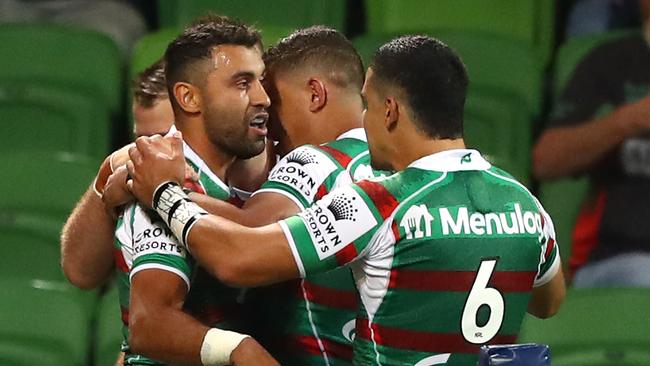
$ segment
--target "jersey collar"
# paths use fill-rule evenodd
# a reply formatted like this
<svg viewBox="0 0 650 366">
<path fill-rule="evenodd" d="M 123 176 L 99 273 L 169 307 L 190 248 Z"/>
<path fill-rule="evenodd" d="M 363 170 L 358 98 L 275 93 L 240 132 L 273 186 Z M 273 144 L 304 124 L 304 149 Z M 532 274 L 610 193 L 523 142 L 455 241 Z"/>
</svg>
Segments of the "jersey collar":
<svg viewBox="0 0 650 366">
<path fill-rule="evenodd" d="M 367 142 L 367 139 L 364 128 L 354 128 L 341 134 L 336 140 L 339 140 L 347 138 L 351 138 Z"/>
<path fill-rule="evenodd" d="M 425 156 L 411 163 L 408 167 L 426 170 L 446 172 L 477 170 L 486 170 L 490 168 L 491 164 L 481 156 L 477 150 L 469 149 L 453 149 Z"/>
<path fill-rule="evenodd" d="M 187 160 L 197 167 L 199 171 L 197 172 L 199 175 L 204 174 L 207 178 L 227 192 L 231 189 L 217 176 L 212 172 L 202 158 L 195 152 L 192 149 L 184 140 L 183 142 L 183 150 L 186 161 Z M 172 125 L 168 133 L 170 135 L 177 131 L 175 125 Z"/>
</svg>

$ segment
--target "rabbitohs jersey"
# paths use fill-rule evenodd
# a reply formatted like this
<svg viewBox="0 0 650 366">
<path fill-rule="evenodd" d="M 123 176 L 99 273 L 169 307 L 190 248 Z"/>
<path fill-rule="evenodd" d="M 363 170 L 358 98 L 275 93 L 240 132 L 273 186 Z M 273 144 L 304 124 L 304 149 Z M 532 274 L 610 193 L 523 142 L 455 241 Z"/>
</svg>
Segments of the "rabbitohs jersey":
<svg viewBox="0 0 650 366">
<path fill-rule="evenodd" d="M 128 342 L 128 319 L 131 277 L 140 271 L 148 269 L 157 269 L 171 272 L 182 278 L 186 283 L 189 290 L 184 305 L 184 310 L 206 325 L 223 329 L 236 329 L 240 327 L 240 314 L 235 300 L 239 291 L 221 284 L 196 265 L 193 259 L 177 241 L 173 234 L 155 212 L 134 204 L 125 209 L 117 224 L 114 252 L 117 270 L 117 278 L 123 326 L 123 336 L 122 351 L 126 352 L 124 365 L 163 365 L 158 362 L 139 355 L 130 353 Z M 184 142 L 184 152 L 187 162 L 199 175 L 199 182 L 186 187 L 217 199 L 228 200 L 232 197 L 228 186 L 209 170 L 205 162 Z"/>
<path fill-rule="evenodd" d="M 532 288 L 547 283 L 559 270 L 560 258 L 551 220 L 537 200 L 526 188 L 500 169 L 493 167 L 475 150 L 453 150 L 427 156 L 415 161 L 405 170 L 383 179 L 368 180 L 335 190 L 306 211 L 280 222 L 302 276 L 312 276 L 350 263 L 360 297 L 354 344 L 354 365 L 476 365 L 478 348 L 484 344 L 502 344 L 515 343 L 529 300 Z"/>
<path fill-rule="evenodd" d="M 260 290 L 271 294 L 263 295 L 264 308 L 260 314 L 267 334 L 258 336 L 276 355 L 283 365 L 350 365 L 352 358 L 352 339 L 354 335 L 354 323 L 358 300 L 350 269 L 341 269 L 322 274 L 311 276 L 301 281 L 287 283 Z M 371 170 L 365 132 L 360 128 L 348 131 L 336 140 L 319 146 L 305 145 L 294 150 L 281 159 L 269 174 L 268 180 L 255 194 L 262 192 L 276 192 L 288 197 L 301 209 L 305 209 L 335 188 L 351 184 L 352 178 L 363 179 L 384 173 Z M 278 332 L 282 335 L 282 341 L 277 339 Z M 265 337 L 273 338 L 265 341 Z"/>
</svg>

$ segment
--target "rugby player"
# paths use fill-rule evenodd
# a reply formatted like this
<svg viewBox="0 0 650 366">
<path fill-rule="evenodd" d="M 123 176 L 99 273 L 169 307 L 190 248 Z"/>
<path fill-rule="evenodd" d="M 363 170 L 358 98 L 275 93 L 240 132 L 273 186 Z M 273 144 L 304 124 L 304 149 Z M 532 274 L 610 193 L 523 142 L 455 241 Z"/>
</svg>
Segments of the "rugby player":
<svg viewBox="0 0 650 366">
<path fill-rule="evenodd" d="M 129 152 L 132 160 L 127 164 L 132 178 L 128 184 L 141 203 L 154 207 L 176 236 L 205 268 L 227 283 L 250 286 L 303 277 L 351 264 L 361 299 L 356 327 L 354 363 L 361 365 L 436 364 L 475 365 L 480 344 L 515 342 L 525 311 L 543 318 L 555 314 L 566 292 L 552 222 L 533 194 L 508 174 L 490 164 L 477 151 L 466 149 L 463 140 L 463 111 L 468 79 L 461 60 L 450 48 L 433 38 L 405 35 L 379 48 L 367 73 L 363 91 L 368 106 L 363 118 L 373 167 L 398 171 L 388 178 L 364 181 L 334 190 L 299 215 L 259 228 L 249 228 L 206 212 L 188 198 L 179 185 L 183 177 L 183 152 L 178 138 L 140 138 Z"/>
</svg>

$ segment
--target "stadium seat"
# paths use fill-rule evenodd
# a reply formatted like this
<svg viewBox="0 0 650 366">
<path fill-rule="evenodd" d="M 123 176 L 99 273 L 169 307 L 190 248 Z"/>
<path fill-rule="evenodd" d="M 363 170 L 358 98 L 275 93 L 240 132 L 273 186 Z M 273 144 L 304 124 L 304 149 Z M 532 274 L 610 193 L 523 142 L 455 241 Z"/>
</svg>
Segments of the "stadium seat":
<svg viewBox="0 0 650 366">
<path fill-rule="evenodd" d="M 522 99 L 531 115 L 531 119 L 536 119 L 540 114 L 543 97 L 543 67 L 538 52 L 525 43 L 476 32 L 454 31 L 429 31 L 424 33 L 437 38 L 446 43 L 457 51 L 467 67 L 471 87 L 489 87 L 517 95 Z M 393 38 L 397 34 L 369 34 L 356 38 L 353 42 L 367 65 L 372 56 L 379 46 Z M 504 55 L 509 55 L 504 60 Z"/>
<path fill-rule="evenodd" d="M 105 107 L 98 105 L 95 100 L 82 92 L 69 88 L 59 88 L 37 83 L 22 82 L 20 83 L 0 83 L 0 105 L 6 142 L 2 143 L 6 149 L 21 150 L 28 148 L 35 148 L 39 150 L 51 150 L 67 151 L 87 155 L 103 157 L 107 154 L 110 144 L 110 111 Z"/>
<path fill-rule="evenodd" d="M 566 299 L 559 312 L 555 317 L 546 320 L 542 320 L 529 316 L 525 318 L 520 335 L 519 342 L 533 342 L 546 344 L 550 346 L 554 366 L 638 366 L 650 364 L 650 338 L 647 331 L 650 326 L 650 319 L 647 315 L 648 304 L 650 304 L 650 291 L 646 289 L 619 288 L 609 289 L 575 289 L 568 292 Z"/>
<path fill-rule="evenodd" d="M 19 152 L 4 156 L 0 161 L 0 171 L 4 172 L 6 178 L 0 181 L 0 191 L 4 193 L 0 197 L 0 217 L 11 222 L 17 221 L 31 223 L 22 215 L 42 217 L 64 220 L 84 192 L 93 180 L 99 166 L 100 161 L 92 158 L 66 153 L 28 152 Z"/>
<path fill-rule="evenodd" d="M 513 175 L 522 183 L 529 184 L 530 148 L 531 131 L 527 112 L 521 101 L 514 95 L 490 88 L 471 88 L 467 96 L 465 114 L 465 140 L 468 147 L 477 149 L 483 153 L 489 161 Z"/>
<path fill-rule="evenodd" d="M 120 350 L 122 339 L 122 335 L 120 309 L 117 286 L 112 286 L 102 297 L 98 308 L 96 333 L 95 338 L 95 366 L 113 366 Z"/>
<path fill-rule="evenodd" d="M 588 35 L 571 39 L 559 47 L 556 58 L 555 64 L 553 93 L 556 98 L 569 80 L 574 70 L 585 56 L 592 50 L 599 45 L 612 40 L 638 33 L 638 30 L 619 30 L 610 32 Z"/>
<path fill-rule="evenodd" d="M 193 1 L 171 0 L 158 0 L 159 18 L 161 26 L 166 27 L 184 26 L 190 22 L 196 17 L 203 15 L 209 11 L 228 16 L 238 18 L 262 28 L 266 26 L 280 26 L 293 29 L 318 24 L 324 24 L 344 31 L 346 11 L 346 0 L 303 0 L 299 1 L 291 0 L 258 1 L 254 0 L 197 0 Z"/>
<path fill-rule="evenodd" d="M 552 47 L 555 13 L 553 0 L 520 0 L 516 1 L 504 0 L 487 1 L 479 0 L 440 0 L 432 1 L 410 0 L 365 0 L 365 4 L 367 16 L 367 31 L 372 34 L 401 33 L 407 33 L 436 30 L 451 30 L 474 31 L 493 35 L 520 41 L 529 45 L 538 50 L 542 56 L 544 62 L 548 61 Z"/>
<path fill-rule="evenodd" d="M 3 293 L 0 307 L 0 364 L 14 366 L 42 365 L 61 366 L 86 366 L 89 348 L 91 309 L 97 295 L 92 292 L 84 292 L 64 283 L 37 280 L 29 281 L 8 279 L 3 277 L 0 281 L 0 287 Z"/>
<path fill-rule="evenodd" d="M 109 37 L 101 33 L 67 26 L 49 24 L 17 23 L 0 24 L 0 42 L 5 50 L 12 50 L 0 56 L 0 84 L 10 82 L 16 84 L 23 82 L 37 83 L 81 91 L 96 99 L 98 105 L 107 105 L 112 112 L 117 112 L 121 104 L 123 80 L 121 58 L 118 48 Z"/>
</svg>

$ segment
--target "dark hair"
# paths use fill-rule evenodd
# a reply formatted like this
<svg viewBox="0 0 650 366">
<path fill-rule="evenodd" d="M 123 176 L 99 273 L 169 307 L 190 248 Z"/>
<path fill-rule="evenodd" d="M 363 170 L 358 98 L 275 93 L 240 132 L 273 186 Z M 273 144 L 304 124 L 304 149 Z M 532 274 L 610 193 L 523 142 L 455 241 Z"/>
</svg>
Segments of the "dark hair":
<svg viewBox="0 0 650 366">
<path fill-rule="evenodd" d="M 151 108 L 159 99 L 168 98 L 168 94 L 165 73 L 164 60 L 159 60 L 137 75 L 132 84 L 134 100 L 137 104 L 145 108 Z"/>
<path fill-rule="evenodd" d="M 360 90 L 364 80 L 364 68 L 360 57 L 353 45 L 344 35 L 334 29 L 321 26 L 315 26 L 297 30 L 266 51 L 263 57 L 267 70 L 274 73 L 307 66 L 311 68 L 316 68 L 324 72 L 332 82 L 342 87 L 352 86 Z"/>
<path fill-rule="evenodd" d="M 213 14 L 209 14 L 196 20 L 168 45 L 165 54 L 167 86 L 171 95 L 174 84 L 180 81 L 192 82 L 190 72 L 191 66 L 200 61 L 208 59 L 212 56 L 212 51 L 215 46 L 226 44 L 252 47 L 259 46 L 261 51 L 262 45 L 260 33 L 254 28 L 234 19 Z M 170 98 L 173 105 L 177 105 L 174 98 Z"/>
<path fill-rule="evenodd" d="M 375 53 L 372 64 L 373 76 L 377 79 L 379 86 L 396 87 L 402 92 L 413 112 L 413 117 L 418 127 L 430 137 L 444 139 L 451 139 L 463 137 L 463 113 L 468 83 L 468 77 L 464 64 L 455 51 L 437 39 L 425 36 L 402 36 L 383 45 Z"/>
</svg>

